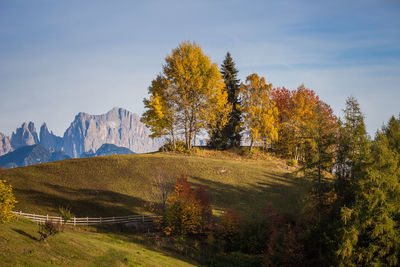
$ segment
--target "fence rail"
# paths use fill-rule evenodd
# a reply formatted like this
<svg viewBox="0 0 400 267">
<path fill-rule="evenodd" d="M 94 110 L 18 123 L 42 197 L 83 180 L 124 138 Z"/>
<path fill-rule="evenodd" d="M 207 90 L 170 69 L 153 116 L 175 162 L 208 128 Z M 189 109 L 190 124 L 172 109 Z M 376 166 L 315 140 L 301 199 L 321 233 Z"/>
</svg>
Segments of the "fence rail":
<svg viewBox="0 0 400 267">
<path fill-rule="evenodd" d="M 159 218 L 159 216 L 139 215 L 120 216 L 114 217 L 102 217 L 94 218 L 84 217 L 78 218 L 74 217 L 69 220 L 64 221 L 62 217 L 58 216 L 41 215 L 19 212 L 12 211 L 12 213 L 18 216 L 23 217 L 35 222 L 39 223 L 43 223 L 47 221 L 50 221 L 64 224 L 77 226 L 78 225 L 87 225 L 110 224 L 135 223 L 151 223 L 155 219 Z"/>
</svg>

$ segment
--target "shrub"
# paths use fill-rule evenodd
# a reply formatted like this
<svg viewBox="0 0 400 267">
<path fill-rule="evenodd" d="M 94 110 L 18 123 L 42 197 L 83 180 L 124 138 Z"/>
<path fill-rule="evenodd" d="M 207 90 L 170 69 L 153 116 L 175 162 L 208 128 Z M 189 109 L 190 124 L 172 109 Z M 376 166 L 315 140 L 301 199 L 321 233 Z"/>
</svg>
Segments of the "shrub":
<svg viewBox="0 0 400 267">
<path fill-rule="evenodd" d="M 265 213 L 269 222 L 271 231 L 264 257 L 264 266 L 302 266 L 302 262 L 304 259 L 304 249 L 302 235 L 304 230 L 298 222 L 293 217 L 283 213 L 278 212 L 270 203 L 265 210 Z"/>
<path fill-rule="evenodd" d="M 185 142 L 181 140 L 176 140 L 175 143 L 175 148 L 173 142 L 170 140 L 169 139 L 160 149 L 160 151 L 172 151 L 177 152 L 186 153 L 187 151 L 185 144 Z"/>
<path fill-rule="evenodd" d="M 240 213 L 236 210 L 232 208 L 228 208 L 221 217 L 220 221 L 216 229 L 218 237 L 224 241 L 223 247 L 224 247 L 226 251 L 230 251 L 234 249 L 240 242 L 240 234 L 242 223 L 242 217 Z"/>
<path fill-rule="evenodd" d="M 14 207 L 15 203 L 17 203 L 17 202 L 14 197 L 12 190 L 12 186 L 10 185 L 5 185 L 6 181 L 0 179 L 0 224 L 3 224 L 9 221 L 13 216 L 11 212 Z"/>
<path fill-rule="evenodd" d="M 211 201 L 203 185 L 200 185 L 195 191 L 195 196 L 198 201 L 199 201 L 201 213 L 202 221 L 202 229 L 203 231 L 207 230 L 211 230 L 212 226 L 212 212 Z"/>
<path fill-rule="evenodd" d="M 71 208 L 69 207 L 64 207 L 60 206 L 59 209 L 60 216 L 62 219 L 63 223 L 62 230 L 64 229 L 64 225 L 75 216 L 73 214 L 71 211 Z"/>
<path fill-rule="evenodd" d="M 39 233 L 41 237 L 39 241 L 46 241 L 47 238 L 51 236 L 55 235 L 60 232 L 60 225 L 51 221 L 47 220 L 44 224 L 39 224 L 39 226 L 38 233 Z"/>
<path fill-rule="evenodd" d="M 64 207 L 60 206 L 59 208 L 59 212 L 64 224 L 69 220 L 71 220 L 73 217 L 74 216 L 72 212 L 71 213 L 71 208 L 67 206 L 68 207 Z"/>
<path fill-rule="evenodd" d="M 190 183 L 188 182 L 186 177 L 182 176 L 181 178 L 176 179 L 174 192 L 168 201 L 164 220 L 164 233 L 168 235 L 181 235 L 196 234 L 201 231 L 201 226 L 202 222 L 201 217 L 201 206 L 199 201 L 195 197 L 194 191 L 190 187 Z"/>
<path fill-rule="evenodd" d="M 288 159 L 287 165 L 291 167 L 293 167 L 297 166 L 298 163 L 296 159 L 290 159 L 289 161 Z"/>
</svg>

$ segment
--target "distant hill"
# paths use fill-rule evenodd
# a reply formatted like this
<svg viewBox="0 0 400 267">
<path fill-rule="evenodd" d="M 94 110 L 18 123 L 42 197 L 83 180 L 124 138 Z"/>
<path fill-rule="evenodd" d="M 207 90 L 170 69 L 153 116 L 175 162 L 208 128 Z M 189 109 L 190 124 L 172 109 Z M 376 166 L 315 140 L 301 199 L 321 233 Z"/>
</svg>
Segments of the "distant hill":
<svg viewBox="0 0 400 267">
<path fill-rule="evenodd" d="M 51 156 L 49 160 L 50 162 L 55 161 L 63 160 L 72 158 L 64 152 L 62 151 L 56 151 L 51 153 Z"/>
<path fill-rule="evenodd" d="M 16 150 L 7 154 L 0 156 L 0 166 L 5 168 L 9 168 L 27 166 L 40 163 L 47 162 L 51 159 L 51 153 L 41 145 L 32 145 L 30 146 L 26 146 L 19 148 Z"/>
<path fill-rule="evenodd" d="M 19 148 L 16 150 L 7 154 L 0 156 L 0 167 L 7 168 L 22 167 L 42 163 L 67 159 L 71 158 L 66 154 L 62 151 L 50 152 L 45 148 L 39 144 L 38 145 L 26 146 Z"/>
<path fill-rule="evenodd" d="M 98 156 L 115 155 L 119 155 L 136 154 L 133 152 L 129 149 L 124 147 L 120 147 L 113 144 L 104 144 L 94 153 L 84 153 L 79 157 L 91 157 Z"/>
</svg>

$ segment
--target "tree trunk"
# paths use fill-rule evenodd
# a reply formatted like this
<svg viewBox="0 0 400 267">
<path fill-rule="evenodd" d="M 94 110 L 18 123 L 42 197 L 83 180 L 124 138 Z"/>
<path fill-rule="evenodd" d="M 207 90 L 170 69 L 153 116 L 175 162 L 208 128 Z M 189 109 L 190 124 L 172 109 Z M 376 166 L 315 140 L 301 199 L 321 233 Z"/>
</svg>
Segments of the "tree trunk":
<svg viewBox="0 0 400 267">
<path fill-rule="evenodd" d="M 187 110 L 185 110 L 185 143 L 186 149 L 189 149 L 189 124 Z"/>
<path fill-rule="evenodd" d="M 249 149 L 250 155 L 252 153 L 253 141 L 253 137 L 251 137 L 250 147 Z"/>
</svg>

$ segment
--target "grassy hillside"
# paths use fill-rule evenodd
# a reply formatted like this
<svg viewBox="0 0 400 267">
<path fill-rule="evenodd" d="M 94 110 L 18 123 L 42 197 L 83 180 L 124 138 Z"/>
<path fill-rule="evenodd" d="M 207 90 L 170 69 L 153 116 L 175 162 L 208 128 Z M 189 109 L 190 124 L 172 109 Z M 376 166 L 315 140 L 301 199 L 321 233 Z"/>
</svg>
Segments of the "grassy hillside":
<svg viewBox="0 0 400 267">
<path fill-rule="evenodd" d="M 42 214 L 57 214 L 59 206 L 71 206 L 73 213 L 78 216 L 105 216 L 124 215 L 147 212 L 145 208 L 152 178 L 159 171 L 169 175 L 178 176 L 184 173 L 195 186 L 201 184 L 205 185 L 210 196 L 216 214 L 228 207 L 233 207 L 241 211 L 246 215 L 258 212 L 271 201 L 279 208 L 286 211 L 296 212 L 306 189 L 307 185 L 303 179 L 294 177 L 283 162 L 277 159 L 269 159 L 257 160 L 245 159 L 233 153 L 222 153 L 204 152 L 199 155 L 190 156 L 165 153 L 161 153 L 134 155 L 119 155 L 90 158 L 72 159 L 20 168 L 4 170 L 0 171 L 0 177 L 13 185 L 16 198 L 19 202 L 14 210 Z"/>
<path fill-rule="evenodd" d="M 8 223 L 4 225 L 0 225 L 0 266 L 91 266 L 194 266 L 190 262 L 177 255 L 152 249 L 144 246 L 137 242 L 132 242 L 129 237 L 122 235 L 97 233 L 75 230 L 76 231 L 67 230 L 55 236 L 51 237 L 45 242 L 36 241 L 39 237 L 36 224 L 22 220 Z"/>
</svg>

